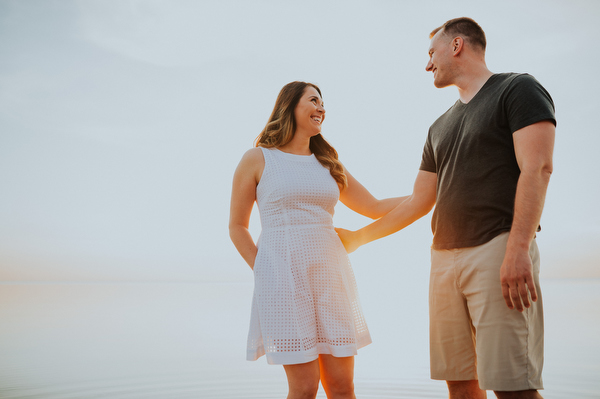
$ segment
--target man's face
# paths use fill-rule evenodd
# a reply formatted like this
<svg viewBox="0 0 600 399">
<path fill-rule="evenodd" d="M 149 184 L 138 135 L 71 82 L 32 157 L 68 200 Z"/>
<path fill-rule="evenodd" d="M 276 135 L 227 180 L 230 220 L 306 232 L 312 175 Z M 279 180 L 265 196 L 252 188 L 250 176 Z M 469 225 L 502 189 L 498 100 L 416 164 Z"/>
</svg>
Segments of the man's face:
<svg viewBox="0 0 600 399">
<path fill-rule="evenodd" d="M 434 76 L 434 85 L 438 88 L 442 88 L 454 84 L 454 69 L 453 57 L 450 38 L 443 33 L 443 30 L 439 30 L 431 40 L 429 50 L 429 60 L 426 67 L 426 71 L 431 71 Z"/>
</svg>

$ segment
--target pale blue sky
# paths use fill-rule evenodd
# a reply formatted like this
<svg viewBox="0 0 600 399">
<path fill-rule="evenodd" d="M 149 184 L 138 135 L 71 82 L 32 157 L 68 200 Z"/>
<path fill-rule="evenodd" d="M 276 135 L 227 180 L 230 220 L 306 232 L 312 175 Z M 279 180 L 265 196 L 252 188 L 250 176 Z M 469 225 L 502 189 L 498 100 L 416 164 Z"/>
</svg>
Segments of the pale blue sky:
<svg viewBox="0 0 600 399">
<path fill-rule="evenodd" d="M 542 277 L 600 277 L 600 217 L 595 209 L 600 189 L 597 160 L 600 140 L 594 118 L 600 107 L 598 80 L 593 72 L 600 63 L 597 40 L 600 35 L 600 3 L 596 1 L 411 1 L 334 1 L 326 2 L 244 1 L 0 1 L 0 280 L 251 280 L 251 275 L 229 240 L 227 228 L 231 179 L 236 163 L 265 124 L 280 88 L 291 80 L 307 80 L 321 86 L 328 115 L 322 130 L 350 171 L 378 197 L 410 194 L 429 125 L 457 99 L 456 88 L 436 89 L 425 69 L 430 31 L 452 17 L 469 16 L 480 22 L 488 37 L 487 62 L 493 72 L 530 72 L 549 90 L 556 104 L 558 122 L 555 164 L 538 242 L 542 250 Z M 426 274 L 431 236 L 428 217 L 399 233 L 361 249 L 350 256 L 357 271 L 378 267 L 411 274 L 400 266 L 408 264 Z M 356 229 L 369 221 L 339 206 L 334 223 Z M 260 228 L 256 214 L 252 228 L 256 238 Z"/>
</svg>

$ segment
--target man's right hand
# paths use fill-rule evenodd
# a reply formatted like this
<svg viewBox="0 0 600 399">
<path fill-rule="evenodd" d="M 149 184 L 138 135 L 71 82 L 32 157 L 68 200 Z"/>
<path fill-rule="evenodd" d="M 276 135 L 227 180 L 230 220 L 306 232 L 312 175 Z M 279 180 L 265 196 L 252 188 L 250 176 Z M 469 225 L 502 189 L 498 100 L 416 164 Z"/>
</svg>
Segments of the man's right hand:
<svg viewBox="0 0 600 399">
<path fill-rule="evenodd" d="M 355 251 L 360 245 L 358 243 L 356 239 L 356 232 L 355 232 L 340 228 L 335 228 L 335 229 L 347 252 L 347 253 L 351 253 Z"/>
</svg>

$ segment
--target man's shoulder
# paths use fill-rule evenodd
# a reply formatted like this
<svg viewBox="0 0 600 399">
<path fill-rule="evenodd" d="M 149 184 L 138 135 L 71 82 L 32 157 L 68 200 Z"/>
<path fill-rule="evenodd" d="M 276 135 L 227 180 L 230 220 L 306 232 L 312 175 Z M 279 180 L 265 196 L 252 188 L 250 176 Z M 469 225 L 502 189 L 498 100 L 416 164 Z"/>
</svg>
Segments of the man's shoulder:
<svg viewBox="0 0 600 399">
<path fill-rule="evenodd" d="M 486 98 L 491 101 L 497 101 L 501 103 L 509 102 L 514 100 L 521 101 L 529 99 L 532 96 L 537 96 L 541 95 L 549 97 L 547 90 L 537 81 L 535 77 L 527 73 L 501 73 L 493 75 L 494 81 L 489 85 Z"/>
<path fill-rule="evenodd" d="M 516 78 L 525 76 L 526 78 L 527 76 L 531 77 L 531 75 L 527 73 L 505 72 L 507 73 L 497 73 L 492 76 L 494 76 L 498 79 L 506 81 L 510 81 Z"/>
<path fill-rule="evenodd" d="M 518 73 L 511 72 L 507 73 L 499 73 L 494 75 L 496 79 L 495 84 L 499 86 L 506 87 L 512 87 L 517 85 L 534 86 L 541 86 L 541 84 L 537 81 L 535 77 L 528 73 Z"/>
<path fill-rule="evenodd" d="M 506 73 L 497 73 L 492 76 L 493 81 L 492 82 L 492 86 L 499 87 L 497 88 L 504 87 L 509 87 L 515 84 L 519 84 L 523 81 L 531 81 L 531 80 L 535 81 L 535 78 L 529 74 L 525 73 L 519 73 L 510 72 Z"/>
</svg>

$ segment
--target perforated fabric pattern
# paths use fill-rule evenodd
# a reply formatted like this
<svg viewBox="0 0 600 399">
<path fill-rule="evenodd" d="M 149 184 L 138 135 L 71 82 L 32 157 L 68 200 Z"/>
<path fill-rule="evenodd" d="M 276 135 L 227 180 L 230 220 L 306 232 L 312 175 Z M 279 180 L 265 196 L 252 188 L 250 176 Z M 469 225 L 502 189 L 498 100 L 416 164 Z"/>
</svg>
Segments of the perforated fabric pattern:
<svg viewBox="0 0 600 399">
<path fill-rule="evenodd" d="M 269 364 L 295 364 L 313 361 L 320 354 L 331 354 L 339 357 L 356 355 L 358 349 L 372 342 L 360 307 L 355 279 L 346 252 L 333 227 L 332 218 L 339 195 L 338 186 L 328 170 L 321 165 L 314 155 L 304 156 L 285 153 L 279 150 L 261 148 L 265 159 L 265 167 L 256 192 L 262 227 L 254 269 L 255 284 L 247 351 L 247 360 L 256 360 L 265 353 Z"/>
</svg>

